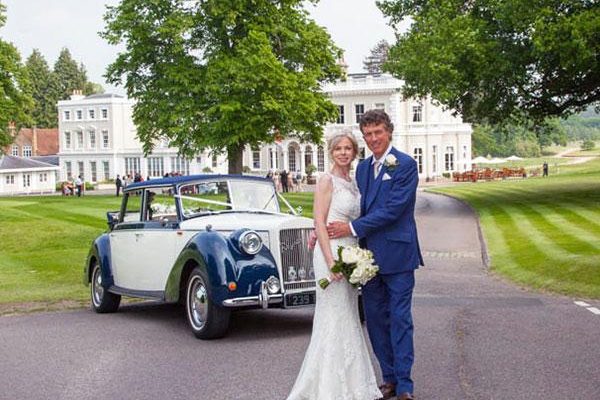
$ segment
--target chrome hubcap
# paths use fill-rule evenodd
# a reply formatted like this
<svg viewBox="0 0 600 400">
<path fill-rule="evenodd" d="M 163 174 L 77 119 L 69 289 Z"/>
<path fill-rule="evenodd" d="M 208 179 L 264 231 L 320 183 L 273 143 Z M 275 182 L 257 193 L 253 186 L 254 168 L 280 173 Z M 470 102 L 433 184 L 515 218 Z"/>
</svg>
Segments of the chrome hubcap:
<svg viewBox="0 0 600 400">
<path fill-rule="evenodd" d="M 92 283 L 92 292 L 94 304 L 97 306 L 102 302 L 104 292 L 104 288 L 102 286 L 102 279 L 100 271 L 100 268 L 95 268 Z"/>
<path fill-rule="evenodd" d="M 190 321 L 194 328 L 199 330 L 203 328 L 206 322 L 208 311 L 208 297 L 205 285 L 200 277 L 194 277 L 192 281 L 190 282 L 188 290 L 188 312 L 190 319 Z"/>
</svg>

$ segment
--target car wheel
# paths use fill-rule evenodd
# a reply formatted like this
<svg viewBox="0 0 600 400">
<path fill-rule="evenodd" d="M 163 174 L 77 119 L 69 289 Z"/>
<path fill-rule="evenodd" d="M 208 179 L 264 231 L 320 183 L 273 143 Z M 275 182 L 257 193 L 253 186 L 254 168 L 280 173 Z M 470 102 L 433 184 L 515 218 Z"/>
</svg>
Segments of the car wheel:
<svg viewBox="0 0 600 400">
<path fill-rule="evenodd" d="M 101 268 L 96 262 L 93 266 L 91 285 L 91 302 L 93 310 L 98 313 L 111 313 L 117 311 L 121 300 L 121 296 L 108 292 L 102 285 L 102 279 Z"/>
<path fill-rule="evenodd" d="M 203 269 L 196 267 L 189 276 L 186 288 L 186 311 L 188 322 L 195 336 L 201 339 L 213 339 L 222 337 L 226 334 L 229 323 L 231 310 L 218 306 L 212 301 L 211 290 L 207 274 Z"/>
</svg>

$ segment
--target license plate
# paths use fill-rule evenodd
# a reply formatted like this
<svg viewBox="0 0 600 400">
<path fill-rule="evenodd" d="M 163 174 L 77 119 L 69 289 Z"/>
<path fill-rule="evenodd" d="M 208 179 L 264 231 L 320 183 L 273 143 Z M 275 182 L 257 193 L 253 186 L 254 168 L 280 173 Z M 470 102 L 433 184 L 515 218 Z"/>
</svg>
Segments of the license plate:
<svg viewBox="0 0 600 400">
<path fill-rule="evenodd" d="M 285 297 L 285 303 L 286 307 L 295 307 L 307 305 L 314 304 L 316 299 L 315 292 L 308 292 L 306 293 L 301 293 L 287 294 Z"/>
</svg>

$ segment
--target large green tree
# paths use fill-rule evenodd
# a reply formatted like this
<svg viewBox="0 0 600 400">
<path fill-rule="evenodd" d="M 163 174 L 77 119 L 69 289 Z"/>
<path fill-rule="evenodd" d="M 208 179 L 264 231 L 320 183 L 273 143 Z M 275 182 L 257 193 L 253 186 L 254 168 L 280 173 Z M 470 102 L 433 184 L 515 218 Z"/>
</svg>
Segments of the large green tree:
<svg viewBox="0 0 600 400">
<path fill-rule="evenodd" d="M 23 65 L 18 51 L 12 44 L 4 41 L 0 37 L 0 149 L 5 146 L 11 143 L 13 139 L 9 131 L 9 124 L 15 123 L 17 128 L 22 124 L 30 122 L 29 112 L 33 105 L 27 74 Z M 5 10 L 4 5 L 0 3 L 0 28 L 5 25 L 6 18 L 4 14 Z"/>
<path fill-rule="evenodd" d="M 332 42 L 327 32 L 308 17 L 301 0 L 211 0 L 195 1 L 173 0 L 122 0 L 120 4 L 109 8 L 105 16 L 107 27 L 103 34 L 110 44 L 123 43 L 126 48 L 108 68 L 107 77 L 111 83 L 123 83 L 129 97 L 136 99 L 133 117 L 146 153 L 150 153 L 156 140 L 166 139 L 184 155 L 191 156 L 204 149 L 228 153 L 229 173 L 242 173 L 242 153 L 245 146 L 272 142 L 279 135 L 297 135 L 302 140 L 318 142 L 322 136 L 323 125 L 336 117 L 337 109 L 321 90 L 321 83 L 341 78 L 341 68 L 336 64 L 342 53 Z"/>
<path fill-rule="evenodd" d="M 43 55 L 35 48 L 32 53 L 27 59 L 25 65 L 31 85 L 34 102 L 34 106 L 32 113 L 33 125 L 42 128 L 52 128 L 57 126 L 57 101 L 59 100 L 58 83 L 56 76 L 50 69 Z"/>
<path fill-rule="evenodd" d="M 70 52 L 67 48 L 63 48 L 60 53 L 55 63 L 53 68 L 58 84 L 59 100 L 68 99 L 74 90 L 79 90 L 84 91 L 87 81 L 86 71 L 84 67 L 80 68 L 76 61 L 72 57 Z"/>
<path fill-rule="evenodd" d="M 405 94 L 413 96 L 424 96 L 428 94 L 446 106 L 461 113 L 464 119 L 470 122 L 496 122 L 504 120 L 511 115 L 525 113 L 528 118 L 540 121 L 549 116 L 565 116 L 600 100 L 600 5 L 599 1 L 581 0 L 477 0 L 470 1 L 448 0 L 380 0 L 377 4 L 395 27 L 408 16 L 414 20 L 407 33 L 398 33 L 397 42 L 390 51 L 386 68 L 395 75 L 405 80 Z"/>
</svg>

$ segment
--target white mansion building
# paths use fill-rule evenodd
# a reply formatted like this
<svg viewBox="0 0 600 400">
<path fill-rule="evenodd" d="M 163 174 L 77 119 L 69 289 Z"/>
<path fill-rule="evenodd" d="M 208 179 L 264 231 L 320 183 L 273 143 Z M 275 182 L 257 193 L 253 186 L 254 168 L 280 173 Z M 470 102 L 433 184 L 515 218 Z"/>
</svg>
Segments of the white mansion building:
<svg viewBox="0 0 600 400">
<path fill-rule="evenodd" d="M 358 138 L 362 158 L 369 156 L 370 152 L 362 140 L 357 122 L 365 111 L 375 108 L 384 109 L 390 116 L 394 124 L 393 145 L 400 150 L 413 156 L 418 163 L 420 178 L 435 178 L 445 173 L 468 170 L 471 166 L 471 126 L 433 103 L 428 99 L 404 99 L 399 90 L 403 82 L 388 75 L 350 74 L 345 81 L 325 86 L 324 90 L 339 108 L 340 114 L 337 121 L 325 127 L 325 140 L 323 144 L 302 143 L 292 136 L 275 143 L 256 148 L 247 148 L 244 154 L 244 164 L 256 175 L 265 175 L 270 170 L 300 171 L 304 175 L 308 164 L 316 165 L 318 172 L 326 171 L 329 166 L 328 152 L 325 144 L 327 138 L 341 131 L 351 131 Z M 145 178 L 163 177 L 166 173 L 198 174 L 208 170 L 219 173 L 227 173 L 227 161 L 225 156 L 214 157 L 207 151 L 190 160 L 179 156 L 176 149 L 161 145 L 157 146 L 150 155 L 144 157 L 141 144 L 136 138 L 136 130 L 132 118 L 132 101 L 117 95 L 102 94 L 87 96 L 75 95 L 68 100 L 58 102 L 59 116 L 61 181 L 82 174 L 86 181 L 99 182 L 113 178 L 117 175 L 139 173 Z"/>
</svg>

